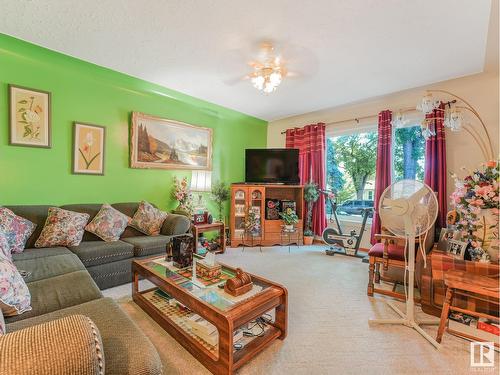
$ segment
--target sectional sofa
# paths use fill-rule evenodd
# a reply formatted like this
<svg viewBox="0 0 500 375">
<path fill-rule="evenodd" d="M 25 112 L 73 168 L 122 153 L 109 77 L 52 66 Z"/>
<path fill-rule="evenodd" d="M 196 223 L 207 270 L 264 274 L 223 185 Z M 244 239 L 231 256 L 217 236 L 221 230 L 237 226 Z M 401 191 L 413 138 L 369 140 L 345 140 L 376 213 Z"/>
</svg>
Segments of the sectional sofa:
<svg viewBox="0 0 500 375">
<path fill-rule="evenodd" d="M 131 227 L 127 227 L 120 240 L 113 242 L 106 242 L 90 232 L 85 231 L 82 241 L 79 246 L 68 246 L 69 251 L 77 255 L 100 289 L 103 289 L 130 282 L 131 278 L 131 264 L 134 259 L 165 253 L 167 244 L 173 236 L 184 234 L 189 231 L 191 223 L 189 219 L 185 216 L 173 214 L 169 214 L 163 225 L 160 236 L 147 236 Z M 33 249 L 34 245 L 42 230 L 48 213 L 49 205 L 26 205 L 22 206 L 5 206 L 16 214 L 29 220 L 38 225 L 26 245 L 27 252 L 51 252 L 54 248 Z M 89 214 L 91 221 L 101 208 L 101 204 L 72 204 L 59 207 L 67 210 Z M 130 217 L 134 215 L 139 205 L 138 201 L 123 203 L 111 204 L 114 208 Z"/>
<path fill-rule="evenodd" d="M 44 224 L 49 206 L 8 206 L 13 211 L 39 225 L 29 240 L 23 253 L 13 255 L 14 263 L 19 270 L 27 272 L 25 279 L 31 294 L 32 310 L 17 316 L 5 318 L 7 334 L 0 337 L 0 374 L 21 374 L 42 373 L 65 374 L 71 363 L 74 373 L 90 373 L 85 370 L 92 362 L 90 357 L 96 355 L 95 347 L 102 349 L 106 375 L 121 375 L 134 374 L 155 375 L 162 373 L 162 365 L 157 352 L 149 340 L 112 299 L 103 297 L 100 289 L 131 281 L 131 263 L 133 259 L 165 252 L 166 243 L 174 236 L 189 231 L 190 223 L 189 218 L 172 214 L 167 217 L 160 236 L 148 237 L 128 227 L 118 242 L 107 243 L 86 232 L 80 246 L 74 247 L 32 248 Z M 69 205 L 61 207 L 73 211 L 90 213 L 91 219 L 99 211 L 100 205 Z M 132 217 L 139 203 L 121 203 L 112 206 Z M 62 348 L 46 350 L 55 342 L 63 342 Z M 93 335 L 100 335 L 91 340 L 93 323 L 97 328 Z M 89 334 L 64 334 L 64 332 L 88 332 Z M 90 327 L 86 327 L 86 318 L 90 318 Z M 47 342 L 48 338 L 54 338 L 54 342 Z M 63 367 L 55 370 L 59 363 Z M 49 366 L 43 369 L 39 366 Z"/>
</svg>

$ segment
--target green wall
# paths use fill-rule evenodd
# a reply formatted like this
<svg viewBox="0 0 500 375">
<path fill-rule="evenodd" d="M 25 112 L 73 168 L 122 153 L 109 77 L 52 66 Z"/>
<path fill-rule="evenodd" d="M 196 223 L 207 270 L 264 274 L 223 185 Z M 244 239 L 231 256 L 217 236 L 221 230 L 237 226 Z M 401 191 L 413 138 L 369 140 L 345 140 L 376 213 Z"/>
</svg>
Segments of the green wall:
<svg viewBox="0 0 500 375">
<path fill-rule="evenodd" d="M 175 203 L 170 197 L 173 175 L 190 177 L 191 171 L 129 169 L 129 129 L 131 112 L 136 111 L 207 127 L 213 128 L 213 180 L 221 180 L 229 183 L 244 180 L 244 149 L 252 147 L 266 147 L 267 122 L 175 91 L 92 64 L 4 35 L 0 33 L 0 204 L 43 204 L 92 203 L 148 200 L 166 209 L 174 209 Z M 46 149 L 12 146 L 8 145 L 8 83 L 52 92 L 52 149 Z M 105 176 L 71 175 L 72 126 L 73 120 L 106 126 Z"/>
</svg>

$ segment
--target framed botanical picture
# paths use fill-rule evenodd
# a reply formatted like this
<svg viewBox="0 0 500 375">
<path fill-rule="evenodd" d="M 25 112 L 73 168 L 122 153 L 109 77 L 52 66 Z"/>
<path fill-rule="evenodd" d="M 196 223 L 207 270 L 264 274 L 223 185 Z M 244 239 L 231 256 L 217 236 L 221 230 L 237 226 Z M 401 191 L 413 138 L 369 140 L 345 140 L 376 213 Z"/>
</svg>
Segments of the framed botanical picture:
<svg viewBox="0 0 500 375">
<path fill-rule="evenodd" d="M 73 164 L 72 173 L 78 174 L 104 175 L 105 128 L 106 127 L 78 122 L 75 122 L 73 129 Z"/>
<path fill-rule="evenodd" d="M 44 91 L 13 85 L 8 85 L 9 97 L 9 144 L 12 145 L 34 147 L 51 148 L 51 93 Z"/>
<path fill-rule="evenodd" d="M 146 168 L 167 169 L 210 170 L 212 162 L 212 129 L 161 118 L 133 111 L 132 118 L 130 145 L 130 167 L 135 168 Z"/>
</svg>

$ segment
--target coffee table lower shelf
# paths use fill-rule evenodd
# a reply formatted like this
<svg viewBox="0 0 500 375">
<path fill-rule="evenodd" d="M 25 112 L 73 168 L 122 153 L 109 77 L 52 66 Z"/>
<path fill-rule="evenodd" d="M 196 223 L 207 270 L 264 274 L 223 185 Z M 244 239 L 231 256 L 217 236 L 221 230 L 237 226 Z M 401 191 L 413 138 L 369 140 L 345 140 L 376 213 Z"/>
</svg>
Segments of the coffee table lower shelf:
<svg viewBox="0 0 500 375">
<path fill-rule="evenodd" d="M 279 338 L 283 338 L 287 333 L 272 325 L 267 325 L 263 334 L 250 338 L 245 337 L 245 344 L 243 348 L 239 350 L 232 349 L 232 339 L 227 341 L 227 336 L 232 337 L 233 333 L 227 334 L 225 340 L 220 339 L 226 334 L 216 325 L 219 331 L 219 344 L 214 346 L 206 342 L 190 330 L 184 320 L 186 316 L 191 313 L 187 311 L 183 312 L 176 307 L 170 306 L 167 300 L 159 296 L 155 292 L 158 287 L 142 291 L 133 292 L 133 300 L 200 362 L 214 374 L 231 374 L 238 369 L 275 340 Z M 232 351 L 230 356 L 228 351 Z"/>
</svg>

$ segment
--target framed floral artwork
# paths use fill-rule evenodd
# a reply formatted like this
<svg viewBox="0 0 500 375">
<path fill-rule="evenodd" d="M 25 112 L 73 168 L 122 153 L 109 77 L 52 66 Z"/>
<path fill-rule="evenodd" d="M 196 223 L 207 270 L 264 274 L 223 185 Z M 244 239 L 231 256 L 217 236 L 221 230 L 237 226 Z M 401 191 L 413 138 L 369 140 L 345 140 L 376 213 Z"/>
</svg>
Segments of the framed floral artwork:
<svg viewBox="0 0 500 375">
<path fill-rule="evenodd" d="M 13 85 L 9 84 L 8 88 L 9 94 L 9 144 L 12 145 L 34 147 L 51 148 L 51 93 L 44 91 Z"/>
<path fill-rule="evenodd" d="M 77 122 L 75 122 L 73 129 L 73 174 L 104 175 L 104 160 L 105 138 L 105 127 L 96 125 Z"/>
<path fill-rule="evenodd" d="M 130 167 L 136 168 L 175 169 L 200 170 L 211 170 L 212 156 L 212 129 L 193 125 L 136 112 L 133 111 L 130 144 Z"/>
</svg>

